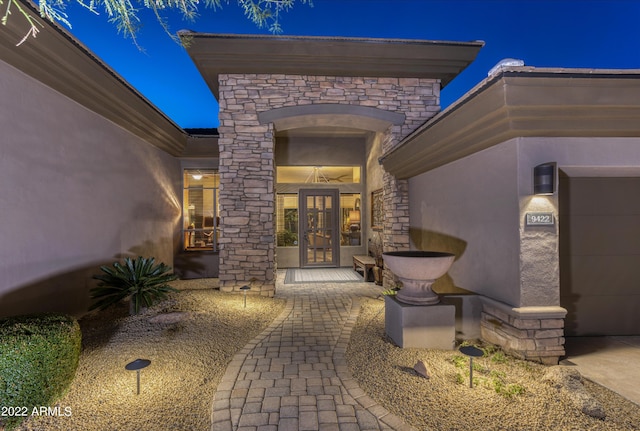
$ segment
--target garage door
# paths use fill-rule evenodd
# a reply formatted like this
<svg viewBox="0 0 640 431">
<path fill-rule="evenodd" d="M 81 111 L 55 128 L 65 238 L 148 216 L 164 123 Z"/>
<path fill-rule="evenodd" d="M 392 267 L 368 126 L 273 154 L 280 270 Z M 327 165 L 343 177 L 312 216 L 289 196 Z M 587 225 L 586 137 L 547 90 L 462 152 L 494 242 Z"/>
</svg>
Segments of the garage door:
<svg viewBox="0 0 640 431">
<path fill-rule="evenodd" d="M 640 178 L 602 178 L 568 177 L 561 174 L 559 191 L 560 237 L 560 263 L 561 305 L 568 310 L 565 326 L 565 335 L 640 335 Z"/>
</svg>

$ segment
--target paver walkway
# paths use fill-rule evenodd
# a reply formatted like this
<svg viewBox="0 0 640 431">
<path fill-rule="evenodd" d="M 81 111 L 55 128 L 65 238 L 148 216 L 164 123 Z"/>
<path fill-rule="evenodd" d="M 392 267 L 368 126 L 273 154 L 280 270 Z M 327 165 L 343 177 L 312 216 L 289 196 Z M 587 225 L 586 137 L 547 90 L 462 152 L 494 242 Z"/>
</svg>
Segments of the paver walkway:
<svg viewBox="0 0 640 431">
<path fill-rule="evenodd" d="M 376 297 L 381 289 L 372 283 L 317 283 L 284 285 L 282 281 L 283 274 L 279 274 L 276 296 L 288 299 L 285 310 L 272 324 L 233 358 L 214 396 L 212 415 L 212 431 L 334 431 L 413 430 L 397 417 L 378 404 L 363 392 L 348 370 L 345 355 L 350 335 L 358 315 L 361 297 Z"/>
</svg>

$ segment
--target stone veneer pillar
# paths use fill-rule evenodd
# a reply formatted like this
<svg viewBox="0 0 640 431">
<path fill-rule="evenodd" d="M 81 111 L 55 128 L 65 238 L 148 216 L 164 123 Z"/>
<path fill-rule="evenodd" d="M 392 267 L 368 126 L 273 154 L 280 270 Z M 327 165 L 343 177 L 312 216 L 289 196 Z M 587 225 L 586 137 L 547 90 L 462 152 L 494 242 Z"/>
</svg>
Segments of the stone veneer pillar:
<svg viewBox="0 0 640 431">
<path fill-rule="evenodd" d="M 394 251 L 409 250 L 410 246 L 409 227 L 409 187 L 408 180 L 400 180 L 385 171 L 383 177 L 384 184 L 383 189 L 383 201 L 385 217 L 383 227 L 383 251 Z M 391 271 L 385 268 L 383 274 L 383 286 L 389 288 L 395 286 L 395 279 Z"/>
<path fill-rule="evenodd" d="M 220 151 L 219 172 L 220 176 L 219 199 L 219 210 L 221 225 L 219 276 L 221 290 L 228 291 L 237 290 L 244 285 L 250 285 L 254 291 L 259 291 L 262 295 L 273 296 L 275 289 L 275 257 L 274 224 L 275 201 L 274 190 L 274 145 L 271 125 L 258 125 L 256 113 L 245 113 L 241 111 L 230 112 L 222 110 L 219 144 Z M 224 97 L 221 90 L 221 107 L 237 101 L 239 91 L 234 93 L 235 98 Z"/>
<path fill-rule="evenodd" d="M 273 295 L 275 291 L 275 244 L 274 147 L 273 124 L 260 124 L 258 114 L 274 109 L 311 104 L 340 104 L 364 106 L 404 114 L 405 124 L 392 126 L 386 133 L 384 151 L 389 150 L 405 136 L 439 112 L 439 81 L 434 79 L 314 76 L 275 74 L 219 74 L 220 124 L 219 130 L 220 162 L 220 179 L 219 202 L 221 222 L 220 283 L 222 290 L 233 291 L 255 279 L 251 289 L 265 295 Z M 408 184 L 406 180 L 400 181 L 384 173 L 384 200 L 385 210 L 384 241 L 386 250 L 404 249 L 409 247 Z"/>
<path fill-rule="evenodd" d="M 388 172 L 383 172 L 383 201 L 385 217 L 383 225 L 383 251 L 395 251 L 408 250 L 410 247 L 409 226 L 409 184 L 408 180 L 402 180 L 398 179 Z M 400 141 L 401 133 L 396 130 L 394 134 L 393 127 L 385 134 L 382 147 L 384 153 L 390 151 Z M 387 288 L 395 287 L 396 281 L 392 272 L 385 267 L 383 274 L 383 286 Z"/>
</svg>

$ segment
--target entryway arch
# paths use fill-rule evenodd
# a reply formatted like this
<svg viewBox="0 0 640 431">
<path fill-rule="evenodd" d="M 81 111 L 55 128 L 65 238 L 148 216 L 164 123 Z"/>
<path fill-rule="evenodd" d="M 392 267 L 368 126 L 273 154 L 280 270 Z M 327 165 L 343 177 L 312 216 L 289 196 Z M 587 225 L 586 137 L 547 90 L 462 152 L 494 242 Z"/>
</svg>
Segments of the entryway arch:
<svg viewBox="0 0 640 431">
<path fill-rule="evenodd" d="M 293 106 L 272 109 L 258 114 L 258 119 L 261 124 L 273 123 L 275 130 L 280 131 L 313 127 L 350 128 L 373 132 L 383 132 L 393 125 L 402 125 L 405 120 L 405 114 L 365 106 L 327 103 Z"/>
</svg>

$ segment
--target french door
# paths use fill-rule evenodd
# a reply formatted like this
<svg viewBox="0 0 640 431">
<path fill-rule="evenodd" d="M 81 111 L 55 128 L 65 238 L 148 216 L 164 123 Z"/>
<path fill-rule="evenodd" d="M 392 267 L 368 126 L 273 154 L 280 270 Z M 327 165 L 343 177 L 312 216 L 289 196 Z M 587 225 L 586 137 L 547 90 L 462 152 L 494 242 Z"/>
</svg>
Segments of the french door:
<svg viewBox="0 0 640 431">
<path fill-rule="evenodd" d="M 338 220 L 339 212 L 339 189 L 299 189 L 299 207 L 301 211 L 299 231 L 302 237 L 300 244 L 300 259 L 301 267 L 339 267 L 339 258 L 340 232 Z"/>
</svg>

